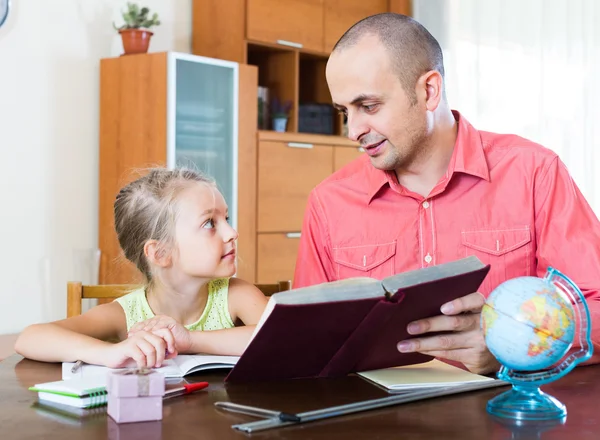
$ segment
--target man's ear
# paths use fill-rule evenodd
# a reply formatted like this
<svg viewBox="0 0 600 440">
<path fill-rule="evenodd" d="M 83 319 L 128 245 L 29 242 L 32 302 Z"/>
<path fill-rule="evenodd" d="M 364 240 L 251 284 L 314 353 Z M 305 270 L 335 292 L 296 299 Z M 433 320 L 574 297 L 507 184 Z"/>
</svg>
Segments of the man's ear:
<svg viewBox="0 0 600 440">
<path fill-rule="evenodd" d="M 424 91 L 425 103 L 427 110 L 432 111 L 436 110 L 443 98 L 443 79 L 440 73 L 434 70 L 432 70 L 422 75 L 419 79 L 417 85 L 420 89 Z"/>
<path fill-rule="evenodd" d="M 165 246 L 157 240 L 148 240 L 144 246 L 144 254 L 150 264 L 164 268 L 169 267 L 172 263 L 171 253 Z"/>
</svg>

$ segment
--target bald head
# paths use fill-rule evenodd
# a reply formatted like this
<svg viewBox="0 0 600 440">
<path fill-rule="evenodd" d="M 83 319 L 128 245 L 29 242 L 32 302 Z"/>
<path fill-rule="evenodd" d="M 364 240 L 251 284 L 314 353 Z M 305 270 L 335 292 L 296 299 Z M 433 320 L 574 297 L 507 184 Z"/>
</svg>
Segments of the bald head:
<svg viewBox="0 0 600 440">
<path fill-rule="evenodd" d="M 413 98 L 417 79 L 423 74 L 434 69 L 444 78 L 443 57 L 441 47 L 435 38 L 429 33 L 425 27 L 410 17 L 404 15 L 392 13 L 383 13 L 368 17 L 354 24 L 339 40 L 333 48 L 332 54 L 353 47 L 365 36 L 375 36 L 382 43 L 390 57 L 391 66 L 397 73 L 399 79 L 405 91 Z"/>
</svg>

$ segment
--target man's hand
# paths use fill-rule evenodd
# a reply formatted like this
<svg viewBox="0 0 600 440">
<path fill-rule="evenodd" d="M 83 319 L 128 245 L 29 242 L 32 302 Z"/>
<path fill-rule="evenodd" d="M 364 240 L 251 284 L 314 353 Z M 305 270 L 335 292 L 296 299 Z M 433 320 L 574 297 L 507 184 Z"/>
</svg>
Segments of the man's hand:
<svg viewBox="0 0 600 440">
<path fill-rule="evenodd" d="M 419 335 L 434 332 L 445 332 L 440 335 L 409 339 L 399 342 L 397 347 L 400 352 L 418 352 L 432 356 L 460 362 L 471 372 L 479 374 L 486 374 L 498 370 L 500 365 L 486 347 L 480 324 L 481 310 L 486 300 L 482 294 L 475 292 L 445 304 L 441 308 L 442 315 L 413 322 L 408 325 L 407 332 L 412 335 Z"/>
<path fill-rule="evenodd" d="M 181 324 L 174 319 L 166 315 L 158 315 L 154 317 L 136 324 L 132 326 L 127 335 L 130 337 L 140 331 L 155 333 L 161 329 L 168 329 L 173 336 L 175 341 L 175 350 L 180 353 L 188 352 L 192 343 L 190 332 Z"/>
</svg>

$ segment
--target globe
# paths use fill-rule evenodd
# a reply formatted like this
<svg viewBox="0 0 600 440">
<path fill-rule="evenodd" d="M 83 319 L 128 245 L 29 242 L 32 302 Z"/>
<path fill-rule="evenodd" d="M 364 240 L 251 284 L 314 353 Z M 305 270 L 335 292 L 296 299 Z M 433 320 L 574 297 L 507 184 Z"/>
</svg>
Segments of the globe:
<svg viewBox="0 0 600 440">
<path fill-rule="evenodd" d="M 521 371 L 533 371 L 547 368 L 555 364 L 567 353 L 575 337 L 575 312 L 569 298 L 552 284 L 541 278 L 531 277 L 519 277 L 507 281 L 498 286 L 489 296 L 482 310 L 481 323 L 487 347 L 500 363 L 511 369 Z"/>
<path fill-rule="evenodd" d="M 487 347 L 502 365 L 497 375 L 499 379 L 511 383 L 513 388 L 487 401 L 487 411 L 491 416 L 509 419 L 519 422 L 557 420 L 563 423 L 567 415 L 566 406 L 555 398 L 541 391 L 540 387 L 565 376 L 577 365 L 589 359 L 593 353 L 590 315 L 586 300 L 580 289 L 565 275 L 550 266 L 544 278 L 522 277 L 511 279 L 501 284 L 491 292 L 481 311 L 481 325 Z M 575 338 L 578 345 L 571 349 Z"/>
</svg>

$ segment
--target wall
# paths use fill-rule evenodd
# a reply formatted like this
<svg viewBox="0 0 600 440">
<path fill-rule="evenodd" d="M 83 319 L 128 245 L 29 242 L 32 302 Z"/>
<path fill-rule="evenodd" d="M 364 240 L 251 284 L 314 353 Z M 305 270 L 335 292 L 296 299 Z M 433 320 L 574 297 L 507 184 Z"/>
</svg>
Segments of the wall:
<svg viewBox="0 0 600 440">
<path fill-rule="evenodd" d="M 65 317 L 66 283 L 69 279 L 81 279 L 85 282 L 92 277 L 90 256 L 97 245 L 98 135 L 98 97 L 99 59 L 122 54 L 120 38 L 112 26 L 113 19 L 120 24 L 120 11 L 126 4 L 126 0 L 14 0 L 10 16 L 0 31 L 0 161 L 2 168 L 0 175 L 0 229 L 2 238 L 0 256 L 0 334 L 20 331 L 28 324 Z M 143 4 L 159 14 L 162 24 L 156 28 L 150 47 L 151 52 L 169 50 L 190 52 L 192 0 L 144 0 Z"/>
</svg>

